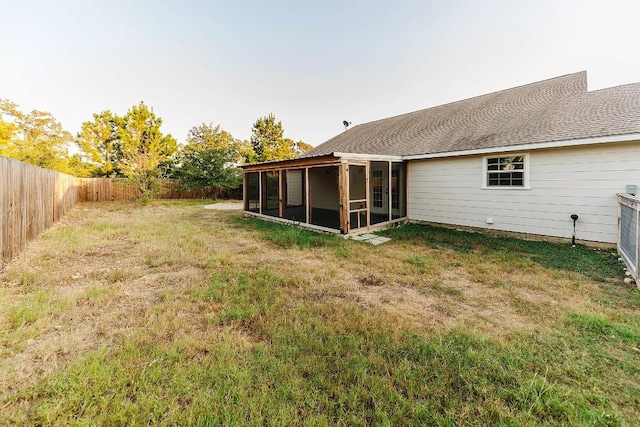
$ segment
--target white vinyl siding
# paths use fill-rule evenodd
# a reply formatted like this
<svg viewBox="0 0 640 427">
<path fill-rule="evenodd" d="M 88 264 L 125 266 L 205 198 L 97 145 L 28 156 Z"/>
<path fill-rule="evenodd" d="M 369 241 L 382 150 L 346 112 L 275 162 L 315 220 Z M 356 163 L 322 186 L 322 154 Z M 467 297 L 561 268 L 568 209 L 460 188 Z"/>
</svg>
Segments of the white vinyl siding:
<svg viewBox="0 0 640 427">
<path fill-rule="evenodd" d="M 548 149 L 529 152 L 529 191 L 500 187 L 500 191 L 482 187 L 484 170 L 483 155 L 410 161 L 408 167 L 408 216 L 410 220 L 425 221 L 569 238 L 572 232 L 571 214 L 580 215 L 576 227 L 577 239 L 613 243 L 617 241 L 617 204 L 616 193 L 625 192 L 626 184 L 640 184 L 640 142 L 627 143 L 616 143 L 560 149 Z M 493 218 L 493 224 L 487 224 L 487 218 Z"/>
<path fill-rule="evenodd" d="M 339 210 L 338 180 L 337 167 L 320 167 L 309 169 L 310 191 L 311 207 L 333 210 Z"/>
<path fill-rule="evenodd" d="M 303 205 L 303 178 L 304 170 L 287 170 L 286 173 L 287 203 L 288 206 L 299 206 Z"/>
</svg>

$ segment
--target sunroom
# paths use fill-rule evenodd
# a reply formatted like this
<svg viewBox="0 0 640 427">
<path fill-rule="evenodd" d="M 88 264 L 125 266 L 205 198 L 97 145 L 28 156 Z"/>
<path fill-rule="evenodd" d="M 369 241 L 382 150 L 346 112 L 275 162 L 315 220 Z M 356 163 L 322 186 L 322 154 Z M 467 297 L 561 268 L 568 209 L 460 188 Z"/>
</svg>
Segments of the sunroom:
<svg viewBox="0 0 640 427">
<path fill-rule="evenodd" d="M 362 232 L 385 227 L 406 220 L 406 163 L 398 156 L 391 156 L 334 153 L 326 155 L 243 166 L 243 194 L 245 214 L 272 220 L 294 224 L 327 232 L 346 234 Z"/>
</svg>

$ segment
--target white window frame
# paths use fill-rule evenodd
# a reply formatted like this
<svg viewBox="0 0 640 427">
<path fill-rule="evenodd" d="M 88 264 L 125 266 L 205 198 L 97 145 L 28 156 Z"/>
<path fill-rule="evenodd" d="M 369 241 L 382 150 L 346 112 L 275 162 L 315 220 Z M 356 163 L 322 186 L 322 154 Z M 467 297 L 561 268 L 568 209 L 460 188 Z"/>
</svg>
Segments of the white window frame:
<svg viewBox="0 0 640 427">
<path fill-rule="evenodd" d="M 495 190 L 530 190 L 530 153 L 502 153 L 500 154 L 496 154 L 488 155 L 483 157 L 482 178 L 482 189 Z M 523 156 L 523 186 L 489 186 L 487 181 L 488 173 L 488 160 L 491 159 L 506 157 L 513 157 L 516 156 Z"/>
</svg>

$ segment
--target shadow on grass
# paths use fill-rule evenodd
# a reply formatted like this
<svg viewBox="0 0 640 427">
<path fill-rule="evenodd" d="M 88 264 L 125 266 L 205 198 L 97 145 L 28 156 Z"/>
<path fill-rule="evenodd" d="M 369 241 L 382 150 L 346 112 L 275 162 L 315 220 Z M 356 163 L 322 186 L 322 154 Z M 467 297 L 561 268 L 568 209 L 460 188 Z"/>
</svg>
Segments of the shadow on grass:
<svg viewBox="0 0 640 427">
<path fill-rule="evenodd" d="M 228 221 L 233 226 L 257 231 L 263 239 L 283 248 L 291 248 L 296 247 L 300 248 L 323 247 L 327 247 L 338 248 L 345 245 L 345 240 L 335 235 L 320 233 L 305 229 L 295 226 L 275 223 L 255 218 L 244 218 L 236 216 L 229 216 Z"/>
<path fill-rule="evenodd" d="M 463 254 L 476 253 L 487 254 L 488 259 L 498 258 L 504 260 L 526 257 L 531 261 L 549 269 L 568 271 L 579 273 L 593 280 L 603 282 L 609 279 L 620 279 L 624 277 L 622 264 L 618 261 L 618 257 L 614 250 L 601 250 L 579 245 L 574 248 L 569 244 L 563 244 L 541 241 L 534 241 L 503 237 L 491 237 L 483 234 L 424 225 L 409 224 L 401 227 L 386 230 L 379 233 L 396 241 L 405 241 L 422 244 L 434 248 L 447 248 Z"/>
<path fill-rule="evenodd" d="M 578 244 L 574 249 L 569 243 L 565 244 L 505 237 L 491 237 L 483 234 L 425 225 L 411 224 L 385 230 L 378 233 L 395 241 L 424 245 L 431 248 L 448 249 L 464 254 L 477 254 L 486 255 L 487 260 L 516 261 L 525 259 L 549 269 L 579 273 L 592 280 L 601 282 L 624 279 L 623 265 L 618 261 L 618 256 L 614 249 L 595 249 Z M 293 226 L 274 223 L 254 218 L 245 218 L 231 216 L 227 218 L 231 226 L 258 231 L 263 239 L 283 248 L 340 247 L 345 245 L 345 241 L 338 236 L 323 234 Z"/>
</svg>

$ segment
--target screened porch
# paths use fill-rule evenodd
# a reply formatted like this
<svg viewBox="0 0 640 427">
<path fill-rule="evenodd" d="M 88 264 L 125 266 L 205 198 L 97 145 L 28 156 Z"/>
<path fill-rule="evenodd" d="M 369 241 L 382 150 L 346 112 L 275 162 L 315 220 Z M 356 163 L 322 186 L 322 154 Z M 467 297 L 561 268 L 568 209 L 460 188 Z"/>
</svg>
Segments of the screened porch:
<svg viewBox="0 0 640 427">
<path fill-rule="evenodd" d="M 331 155 L 243 166 L 244 209 L 246 214 L 300 225 L 324 231 L 345 234 L 380 228 L 406 219 L 406 164 L 394 156 L 364 156 Z"/>
</svg>

